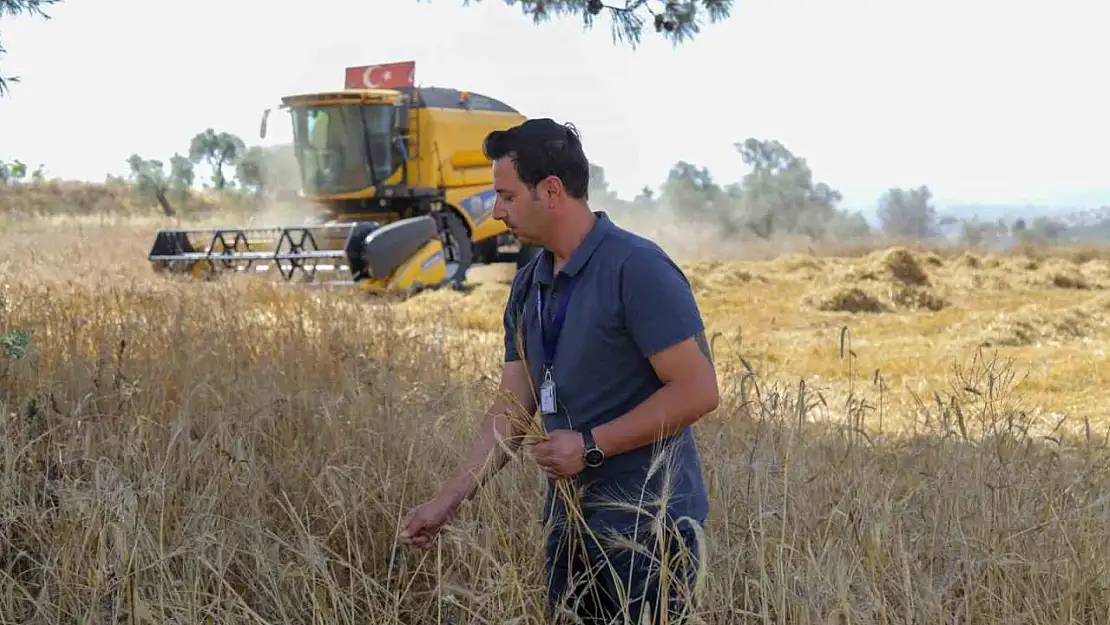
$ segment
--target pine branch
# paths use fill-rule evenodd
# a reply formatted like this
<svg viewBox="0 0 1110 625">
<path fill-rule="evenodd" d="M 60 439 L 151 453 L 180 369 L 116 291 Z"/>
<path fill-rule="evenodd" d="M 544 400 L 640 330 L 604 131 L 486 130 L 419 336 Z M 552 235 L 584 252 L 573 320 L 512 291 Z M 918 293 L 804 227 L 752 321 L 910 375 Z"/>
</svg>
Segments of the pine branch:
<svg viewBox="0 0 1110 625">
<path fill-rule="evenodd" d="M 51 17 L 45 12 L 44 7 L 58 4 L 64 0 L 0 0 L 0 17 L 18 17 L 26 13 L 38 16 L 48 21 Z M 9 84 L 21 82 L 19 76 L 5 77 L 0 74 L 0 98 L 10 92 Z M 0 57 L 4 56 L 7 52 L 0 41 Z"/>
<path fill-rule="evenodd" d="M 14 17 L 27 13 L 36 14 L 45 19 L 50 19 L 50 16 L 44 12 L 43 7 L 57 4 L 63 0 L 0 0 L 0 17 L 7 15 Z"/>
<path fill-rule="evenodd" d="M 709 23 L 716 23 L 728 19 L 734 0 L 626 0 L 623 4 L 607 3 L 603 0 L 503 0 L 508 7 L 516 6 L 537 25 L 544 23 L 555 17 L 581 16 L 584 28 L 588 30 L 594 26 L 596 17 L 604 11 L 610 17 L 613 42 L 628 43 L 634 48 L 641 42 L 644 27 L 649 21 L 644 14 L 650 17 L 650 23 L 657 33 L 662 34 L 675 45 L 688 41 L 701 31 L 702 14 L 707 15 Z M 462 0 L 463 7 L 482 0 Z"/>
</svg>

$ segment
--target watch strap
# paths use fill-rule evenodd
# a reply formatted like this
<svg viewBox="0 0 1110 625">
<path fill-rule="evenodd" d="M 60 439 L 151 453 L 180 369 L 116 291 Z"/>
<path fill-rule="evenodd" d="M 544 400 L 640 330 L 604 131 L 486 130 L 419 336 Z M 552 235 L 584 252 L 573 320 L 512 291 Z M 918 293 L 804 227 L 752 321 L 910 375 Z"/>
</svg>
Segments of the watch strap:
<svg viewBox="0 0 1110 625">
<path fill-rule="evenodd" d="M 596 446 L 592 433 L 592 429 L 585 429 L 582 433 L 584 444 L 584 451 L 588 451 Z"/>
<path fill-rule="evenodd" d="M 596 444 L 592 434 L 592 430 L 587 429 L 582 431 L 584 447 L 583 453 L 587 466 L 598 466 L 605 460 L 605 454 Z M 599 459 L 591 463 L 590 456 L 600 456 Z"/>
</svg>

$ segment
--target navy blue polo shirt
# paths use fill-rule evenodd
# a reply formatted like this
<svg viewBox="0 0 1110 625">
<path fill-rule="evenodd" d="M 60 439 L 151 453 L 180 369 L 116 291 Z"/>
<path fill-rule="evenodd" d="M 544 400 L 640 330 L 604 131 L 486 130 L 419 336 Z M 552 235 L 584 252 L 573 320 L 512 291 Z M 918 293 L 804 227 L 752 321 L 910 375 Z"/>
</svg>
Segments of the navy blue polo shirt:
<svg viewBox="0 0 1110 625">
<path fill-rule="evenodd" d="M 518 272 L 511 287 L 504 318 L 506 362 L 521 360 L 521 344 L 531 372 L 537 397 L 544 378 L 544 352 L 539 315 L 544 314 L 549 329 L 556 306 L 549 303 L 553 289 L 558 299 L 570 280 L 574 281 L 551 370 L 557 391 L 558 413 L 543 417 L 546 429 L 588 429 L 624 415 L 663 386 L 650 364 L 649 356 L 689 338 L 704 334 L 704 325 L 690 285 L 682 271 L 656 243 L 616 226 L 604 212 L 596 212 L 597 222 L 557 275 L 553 275 L 553 255 L 545 250 Z M 664 442 L 607 458 L 600 467 L 586 469 L 576 477 L 582 498 L 582 511 L 592 531 L 643 529 L 661 511 L 657 504 L 667 483 L 667 509 L 673 521 L 684 516 L 704 524 L 708 513 L 708 496 L 693 432 L 688 426 Z M 552 495 L 554 482 L 549 480 L 543 518 L 558 525 L 563 518 L 562 502 Z M 651 466 L 661 448 L 668 454 L 661 466 Z M 648 516 L 621 508 L 628 504 L 644 510 Z M 538 311 L 535 298 L 537 290 L 542 297 Z M 623 506 L 604 505 L 617 498 Z"/>
</svg>

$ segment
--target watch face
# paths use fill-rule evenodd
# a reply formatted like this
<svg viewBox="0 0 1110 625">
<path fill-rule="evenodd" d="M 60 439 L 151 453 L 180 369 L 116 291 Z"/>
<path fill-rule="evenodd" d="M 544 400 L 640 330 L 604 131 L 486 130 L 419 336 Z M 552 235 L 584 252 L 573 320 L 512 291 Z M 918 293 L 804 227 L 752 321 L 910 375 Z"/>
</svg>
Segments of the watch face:
<svg viewBox="0 0 1110 625">
<path fill-rule="evenodd" d="M 586 463 L 590 466 L 597 466 L 603 461 L 604 457 L 603 453 L 598 449 L 594 448 L 586 451 Z"/>
</svg>

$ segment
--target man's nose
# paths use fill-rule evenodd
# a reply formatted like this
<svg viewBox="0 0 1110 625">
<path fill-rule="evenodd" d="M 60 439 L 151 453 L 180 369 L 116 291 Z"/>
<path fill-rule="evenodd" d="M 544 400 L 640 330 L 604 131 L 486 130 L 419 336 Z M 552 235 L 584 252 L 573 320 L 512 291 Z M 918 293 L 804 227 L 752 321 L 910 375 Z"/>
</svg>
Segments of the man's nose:
<svg viewBox="0 0 1110 625">
<path fill-rule="evenodd" d="M 500 198 L 497 198 L 494 203 L 492 215 L 495 220 L 503 221 L 507 215 L 502 201 Z"/>
</svg>

